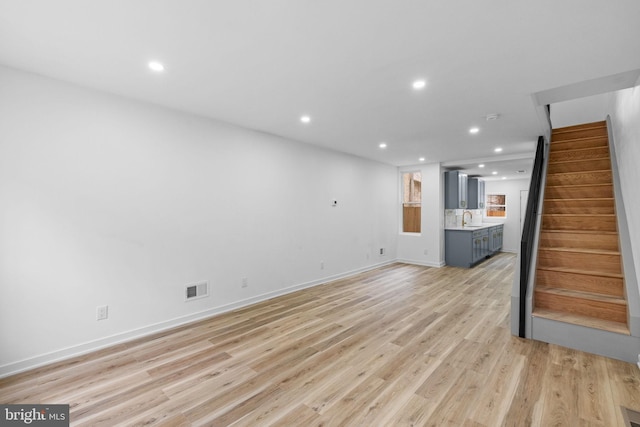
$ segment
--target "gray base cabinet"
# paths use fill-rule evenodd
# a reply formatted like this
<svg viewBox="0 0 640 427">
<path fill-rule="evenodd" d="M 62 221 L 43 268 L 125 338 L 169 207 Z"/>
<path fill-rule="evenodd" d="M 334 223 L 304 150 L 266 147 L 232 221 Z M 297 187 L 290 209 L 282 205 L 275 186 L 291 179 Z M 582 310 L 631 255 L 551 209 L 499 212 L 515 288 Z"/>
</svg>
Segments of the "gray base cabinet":
<svg viewBox="0 0 640 427">
<path fill-rule="evenodd" d="M 447 265 L 469 268 L 501 250 L 502 246 L 503 225 L 497 225 L 478 229 L 449 229 L 445 230 L 445 261 Z"/>
<path fill-rule="evenodd" d="M 489 249 L 491 253 L 495 253 L 501 249 L 503 244 L 503 225 L 500 225 L 489 228 L 488 232 L 489 242 Z"/>
</svg>

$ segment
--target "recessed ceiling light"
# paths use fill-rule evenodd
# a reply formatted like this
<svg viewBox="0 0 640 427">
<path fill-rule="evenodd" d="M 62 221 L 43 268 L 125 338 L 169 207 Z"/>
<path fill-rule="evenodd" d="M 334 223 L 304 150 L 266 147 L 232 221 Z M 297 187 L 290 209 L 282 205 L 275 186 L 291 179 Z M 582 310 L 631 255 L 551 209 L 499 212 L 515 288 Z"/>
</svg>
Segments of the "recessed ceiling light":
<svg viewBox="0 0 640 427">
<path fill-rule="evenodd" d="M 494 149 L 495 150 L 493 151 L 497 153 L 502 152 L 503 149 L 500 147 L 498 147 Z"/>
<path fill-rule="evenodd" d="M 474 134 L 478 133 L 480 129 L 477 127 L 473 127 L 469 129 L 469 133 Z"/>
<path fill-rule="evenodd" d="M 426 86 L 426 81 L 421 79 L 419 80 L 415 80 L 412 84 L 413 89 L 416 90 L 420 90 L 425 88 Z"/>
<path fill-rule="evenodd" d="M 493 171 L 492 174 L 492 175 L 496 175 L 499 173 L 497 171 Z"/>
<path fill-rule="evenodd" d="M 306 115 L 304 115 L 300 117 L 300 121 L 303 123 L 310 123 L 311 119 L 310 116 Z"/>
<path fill-rule="evenodd" d="M 425 158 L 424 157 L 420 157 L 419 160 L 420 162 L 424 162 L 425 160 Z"/>
<path fill-rule="evenodd" d="M 486 166 L 483 164 L 479 164 L 478 166 L 479 168 L 483 168 Z"/>
<path fill-rule="evenodd" d="M 148 63 L 148 67 L 153 71 L 160 72 L 164 71 L 164 66 L 160 62 L 154 61 L 152 61 Z"/>
<path fill-rule="evenodd" d="M 379 148 L 383 149 L 387 147 L 387 144 L 384 142 L 383 142 L 379 144 Z"/>
<path fill-rule="evenodd" d="M 491 114 L 486 115 L 486 121 L 493 121 L 498 119 L 499 118 L 499 114 L 495 113 Z"/>
</svg>

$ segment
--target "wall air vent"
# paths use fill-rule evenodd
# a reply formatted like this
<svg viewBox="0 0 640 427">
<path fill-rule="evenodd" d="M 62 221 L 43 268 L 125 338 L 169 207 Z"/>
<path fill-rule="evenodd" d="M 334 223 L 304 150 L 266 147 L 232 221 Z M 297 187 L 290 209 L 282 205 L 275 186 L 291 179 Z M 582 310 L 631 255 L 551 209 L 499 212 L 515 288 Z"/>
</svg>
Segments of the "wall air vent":
<svg viewBox="0 0 640 427">
<path fill-rule="evenodd" d="M 185 285 L 185 301 L 190 301 L 196 299 L 202 298 L 208 296 L 208 282 L 204 281 L 202 282 L 194 283 Z"/>
</svg>

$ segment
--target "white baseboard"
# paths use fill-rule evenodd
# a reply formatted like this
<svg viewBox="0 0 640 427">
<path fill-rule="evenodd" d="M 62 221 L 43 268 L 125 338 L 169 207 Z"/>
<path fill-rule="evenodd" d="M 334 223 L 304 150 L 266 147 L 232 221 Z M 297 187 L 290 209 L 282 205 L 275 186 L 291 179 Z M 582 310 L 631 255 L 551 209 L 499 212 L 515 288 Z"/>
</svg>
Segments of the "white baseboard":
<svg viewBox="0 0 640 427">
<path fill-rule="evenodd" d="M 399 261 L 395 259 L 368 266 L 285 288 L 203 311 L 183 316 L 91 341 L 32 357 L 0 366 L 0 378 L 8 377 L 15 374 L 74 357 L 100 350 L 114 345 L 119 344 L 201 320 L 256 303 L 304 289 L 316 286 L 388 265 Z"/>
<path fill-rule="evenodd" d="M 400 258 L 395 261 L 402 263 L 430 267 L 434 267 L 438 268 L 443 267 L 446 265 L 444 261 L 442 261 L 438 263 L 427 262 L 418 260 L 404 259 Z"/>
</svg>

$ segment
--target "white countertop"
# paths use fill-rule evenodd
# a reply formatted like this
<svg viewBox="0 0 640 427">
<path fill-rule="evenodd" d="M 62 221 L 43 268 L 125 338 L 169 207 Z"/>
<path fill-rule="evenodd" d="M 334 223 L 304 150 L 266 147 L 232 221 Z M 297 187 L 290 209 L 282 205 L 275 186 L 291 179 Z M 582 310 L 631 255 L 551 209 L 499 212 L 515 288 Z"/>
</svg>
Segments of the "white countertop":
<svg viewBox="0 0 640 427">
<path fill-rule="evenodd" d="M 493 227 L 496 226 L 505 225 L 502 223 L 483 223 L 479 225 L 469 225 L 462 227 L 463 226 L 445 227 L 445 230 L 468 231 L 475 231 Z"/>
</svg>

